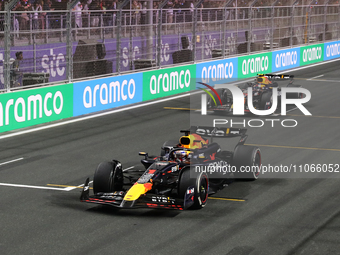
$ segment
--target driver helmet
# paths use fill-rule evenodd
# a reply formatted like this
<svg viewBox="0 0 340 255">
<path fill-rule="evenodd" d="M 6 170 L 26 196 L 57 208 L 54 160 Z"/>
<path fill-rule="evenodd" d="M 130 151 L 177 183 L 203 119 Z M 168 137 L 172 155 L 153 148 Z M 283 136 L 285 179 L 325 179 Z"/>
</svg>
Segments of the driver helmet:
<svg viewBox="0 0 340 255">
<path fill-rule="evenodd" d="M 190 156 L 191 152 L 186 150 L 177 150 L 179 151 L 175 151 L 174 156 L 175 154 L 175 159 L 180 162 L 186 162 L 190 160 Z"/>
<path fill-rule="evenodd" d="M 263 85 L 260 87 L 265 87 L 265 85 L 269 85 L 273 83 L 268 79 L 268 77 L 263 74 L 258 74 L 258 78 L 256 80 L 258 83 L 258 85 Z"/>
</svg>

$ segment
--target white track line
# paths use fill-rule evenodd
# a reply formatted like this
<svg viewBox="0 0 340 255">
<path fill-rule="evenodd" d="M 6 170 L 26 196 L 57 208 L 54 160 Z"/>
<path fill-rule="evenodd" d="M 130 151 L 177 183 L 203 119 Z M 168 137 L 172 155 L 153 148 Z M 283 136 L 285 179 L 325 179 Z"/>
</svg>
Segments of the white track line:
<svg viewBox="0 0 340 255">
<path fill-rule="evenodd" d="M 79 185 L 75 187 L 67 187 L 62 190 L 66 191 L 70 191 L 84 186 L 84 184 L 80 184 L 82 185 Z M 90 181 L 89 184 L 94 182 L 92 181 Z"/>
<path fill-rule="evenodd" d="M 294 111 L 295 110 L 299 108 L 296 107 L 288 110 L 286 110 L 286 113 Z"/>
<path fill-rule="evenodd" d="M 314 77 L 313 77 L 309 79 L 306 80 L 311 80 L 325 76 L 323 75 L 319 75 Z"/>
<path fill-rule="evenodd" d="M 126 171 L 134 168 L 134 166 L 130 166 L 132 167 L 129 167 L 125 169 L 121 170 L 124 172 Z"/>
<path fill-rule="evenodd" d="M 84 186 L 84 184 L 80 184 L 82 185 L 79 185 L 75 187 L 67 187 L 62 190 L 66 191 L 70 191 Z M 127 168 L 122 170 L 124 172 L 130 169 L 134 168 L 134 166 L 130 167 Z M 93 183 L 93 181 L 90 181 L 89 184 Z"/>
<path fill-rule="evenodd" d="M 54 187 L 40 186 L 30 185 L 16 184 L 4 183 L 0 183 L 0 186 L 18 187 L 23 188 L 29 188 L 38 189 L 51 190 L 68 191 L 75 190 L 73 189 L 79 188 L 85 185 L 83 184 L 76 187 L 68 187 L 62 188 Z M 89 182 L 92 183 L 93 181 Z"/>
<path fill-rule="evenodd" d="M 42 186 L 25 185 L 17 184 L 1 183 L 0 182 L 0 186 L 6 186 L 15 187 L 28 188 L 39 189 L 52 190 L 56 190 L 65 191 L 65 188 L 48 187 Z"/>
<path fill-rule="evenodd" d="M 0 183 L 0 186 L 18 187 L 23 188 L 30 188 L 37 189 L 52 190 L 67 191 L 71 191 L 73 190 L 84 186 L 84 184 L 79 185 L 75 187 L 74 186 L 70 187 L 61 188 L 55 187 L 37 186 L 31 185 L 15 184 L 5 183 Z M 122 170 L 125 171 L 134 168 L 134 166 L 130 167 L 127 168 Z M 93 181 L 90 181 L 89 184 L 93 183 Z"/>
<path fill-rule="evenodd" d="M 6 162 L 0 163 L 0 166 L 3 165 L 18 161 L 19 161 L 25 158 L 22 157 L 20 158 L 19 158 L 12 160 Z"/>
<path fill-rule="evenodd" d="M 66 191 L 70 191 L 73 190 L 77 188 L 83 187 L 84 185 L 85 184 L 80 184 L 82 185 L 79 185 L 75 187 L 67 187 L 62 190 Z M 126 168 L 122 170 L 124 172 L 130 169 L 134 168 L 134 166 L 132 166 L 127 168 Z M 90 181 L 89 184 L 93 183 L 93 181 Z"/>
<path fill-rule="evenodd" d="M 331 80 L 319 79 L 307 79 L 310 81 L 322 82 L 333 83 L 339 83 L 340 81 L 335 80 Z"/>
</svg>

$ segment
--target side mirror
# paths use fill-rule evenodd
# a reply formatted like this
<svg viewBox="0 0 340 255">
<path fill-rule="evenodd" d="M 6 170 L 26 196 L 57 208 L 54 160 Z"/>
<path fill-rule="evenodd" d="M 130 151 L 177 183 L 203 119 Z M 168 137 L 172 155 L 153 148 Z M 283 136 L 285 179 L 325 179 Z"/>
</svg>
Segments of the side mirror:
<svg viewBox="0 0 340 255">
<path fill-rule="evenodd" d="M 145 158 L 146 160 L 148 156 L 148 153 L 144 152 L 139 152 L 140 157 L 141 156 L 144 156 Z"/>
</svg>

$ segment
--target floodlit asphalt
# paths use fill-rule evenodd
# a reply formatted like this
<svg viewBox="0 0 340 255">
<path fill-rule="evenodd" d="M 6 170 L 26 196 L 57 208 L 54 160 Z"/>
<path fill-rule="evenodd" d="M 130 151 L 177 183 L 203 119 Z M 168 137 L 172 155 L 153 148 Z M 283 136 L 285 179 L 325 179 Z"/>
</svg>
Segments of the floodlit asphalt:
<svg viewBox="0 0 340 255">
<path fill-rule="evenodd" d="M 0 254 L 148 254 L 226 254 L 230 255 L 279 254 L 339 254 L 340 226 L 340 173 L 333 173 L 331 178 L 313 178 L 308 174 L 286 178 L 261 178 L 254 182 L 235 182 L 216 194 L 215 198 L 238 198 L 246 201 L 234 201 L 219 199 L 209 199 L 206 208 L 196 211 L 191 210 L 180 212 L 149 209 L 123 210 L 78 202 L 81 190 L 77 187 L 88 177 L 92 177 L 98 162 L 114 159 L 120 160 L 125 168 L 133 166 L 140 167 L 138 151 L 146 151 L 150 154 L 159 154 L 161 146 L 165 140 L 177 139 L 180 135 L 179 130 L 190 127 L 190 117 L 200 113 L 190 111 L 164 109 L 164 107 L 189 108 L 189 97 L 181 98 L 39 131 L 0 140 Z M 259 146 L 262 152 L 262 164 L 281 165 L 340 164 L 340 120 L 339 105 L 340 84 L 339 61 L 293 72 L 296 78 L 295 83 L 300 84 L 311 92 L 313 98 L 305 106 L 313 115 L 304 117 L 300 110 L 291 110 L 287 116 L 269 117 L 283 119 L 295 119 L 299 124 L 293 128 L 285 128 L 278 124 L 273 128 L 269 125 L 259 128 L 248 127 L 249 138 L 246 143 Z M 256 118 L 247 116 L 235 120 Z M 217 117 L 231 119 L 230 115 Z M 209 115 L 210 120 L 215 116 Z"/>
</svg>

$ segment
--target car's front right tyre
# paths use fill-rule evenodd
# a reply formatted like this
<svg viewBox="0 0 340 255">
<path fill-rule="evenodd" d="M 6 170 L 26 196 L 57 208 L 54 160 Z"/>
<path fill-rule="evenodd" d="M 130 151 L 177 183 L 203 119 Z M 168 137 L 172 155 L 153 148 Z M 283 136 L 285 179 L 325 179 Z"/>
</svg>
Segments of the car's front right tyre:
<svg viewBox="0 0 340 255">
<path fill-rule="evenodd" d="M 181 198 L 185 198 L 186 193 L 189 187 L 193 187 L 194 189 L 194 204 L 189 208 L 194 209 L 200 209 L 206 206 L 208 197 L 209 185 L 209 180 L 208 176 L 205 172 L 201 172 L 197 173 L 192 170 L 190 172 L 190 167 L 183 169 L 179 179 L 179 186 L 178 188 L 179 192 L 179 197 Z"/>
</svg>

